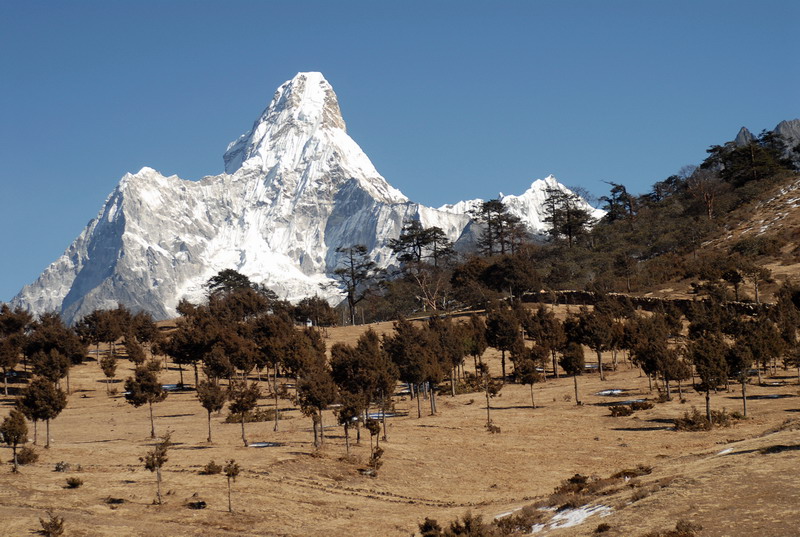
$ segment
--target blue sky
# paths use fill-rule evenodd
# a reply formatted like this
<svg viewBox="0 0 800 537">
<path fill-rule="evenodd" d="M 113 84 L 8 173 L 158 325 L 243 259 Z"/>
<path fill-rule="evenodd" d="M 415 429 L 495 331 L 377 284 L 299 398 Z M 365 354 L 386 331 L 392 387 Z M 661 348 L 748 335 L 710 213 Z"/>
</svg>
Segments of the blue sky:
<svg viewBox="0 0 800 537">
<path fill-rule="evenodd" d="M 565 184 L 581 186 L 601 196 L 612 180 L 640 193 L 686 164 L 702 161 L 706 147 L 732 139 L 743 124 L 755 132 L 799 116 L 800 50 L 797 37 L 800 3 L 795 1 L 447 1 L 129 1 L 38 2 L 5 0 L 0 3 L 0 203 L 0 301 L 7 300 L 59 256 L 97 212 L 122 175 L 146 165 L 190 180 L 222 172 L 225 146 L 250 127 L 281 83 L 300 71 L 321 70 L 336 90 L 349 131 L 387 180 L 413 200 L 433 206 L 470 198 L 523 192 L 533 180 L 552 173 Z"/>
</svg>

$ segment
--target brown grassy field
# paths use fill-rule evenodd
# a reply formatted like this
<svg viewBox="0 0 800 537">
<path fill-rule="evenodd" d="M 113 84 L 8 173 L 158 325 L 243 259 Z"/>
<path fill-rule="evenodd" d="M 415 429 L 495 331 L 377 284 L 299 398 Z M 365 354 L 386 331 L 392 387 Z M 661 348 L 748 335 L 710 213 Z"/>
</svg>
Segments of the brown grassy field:
<svg viewBox="0 0 800 537">
<path fill-rule="evenodd" d="M 49 508 L 65 518 L 68 536 L 411 536 L 426 515 L 445 523 L 469 511 L 489 519 L 547 497 L 560 482 L 576 473 L 604 477 L 641 464 L 654 467 L 651 474 L 617 484 L 601 497 L 586 500 L 612 509 L 572 527 L 545 528 L 536 535 L 589 536 L 602 521 L 611 527 L 604 535 L 637 537 L 649 531 L 671 529 L 680 518 L 703 525 L 702 536 L 800 536 L 800 487 L 797 476 L 800 445 L 800 401 L 796 373 L 789 370 L 766 380 L 776 385 L 748 387 L 750 419 L 709 432 L 675 432 L 670 421 L 694 405 L 702 409 L 703 395 L 686 391 L 687 403 L 674 400 L 626 417 L 610 417 L 607 402 L 652 397 L 646 380 L 624 363 L 602 383 L 595 373 L 578 378 L 584 406 L 574 404 L 572 378 L 549 379 L 535 387 L 538 408 L 531 409 L 529 387 L 510 384 L 492 402 L 492 418 L 502 433 L 490 434 L 485 427 L 486 411 L 482 394 L 441 395 L 438 415 L 416 418 L 416 403 L 398 396 L 397 411 L 410 414 L 390 419 L 383 466 L 375 479 L 359 474 L 369 455 L 368 435 L 353 449 L 354 460 L 346 460 L 342 427 L 329 427 L 325 448 L 317 455 L 312 446 L 311 421 L 295 409 L 286 411 L 279 432 L 273 432 L 271 423 L 247 424 L 248 441 L 275 443 L 269 447 L 242 447 L 239 424 L 223 424 L 224 416 L 213 416 L 214 444 L 206 444 L 206 414 L 191 391 L 175 392 L 155 407 L 157 432 L 171 431 L 174 444 L 164 471 L 165 505 L 155 506 L 155 475 L 145 470 L 139 460 L 151 446 L 147 408 L 132 408 L 121 395 L 107 397 L 99 365 L 92 360 L 72 370 L 70 405 L 51 425 L 52 448 L 39 450 L 40 460 L 14 476 L 5 463 L 0 470 L 0 535 L 32 535 L 39 527 L 38 519 Z M 212 459 L 219 463 L 234 458 L 244 469 L 233 486 L 234 515 L 227 512 L 227 490 L 224 475 L 199 475 L 199 469 Z M 711 397 L 714 408 L 740 409 L 738 389 Z M 332 329 L 326 342 L 355 341 L 362 327 Z M 499 354 L 490 349 L 486 355 L 495 373 L 499 372 Z M 85 485 L 74 490 L 65 487 L 67 477 L 80 477 Z M 613 387 L 628 390 L 617 397 L 594 394 Z M 65 473 L 53 471 L 57 461 L 70 462 L 73 469 Z M 177 383 L 178 371 L 170 367 L 161 381 Z M 197 500 L 208 502 L 205 510 L 187 509 L 186 503 Z M 127 361 L 120 361 L 117 378 L 123 379 L 130 373 Z M 13 400 L 3 397 L 1 415 L 5 415 Z M 390 324 L 372 325 L 379 333 L 392 329 Z M 123 499 L 122 505 L 108 505 L 108 497 Z M 326 425 L 334 424 L 332 412 L 325 413 Z M 3 463 L 10 459 L 10 450 L 2 448 Z M 271 399 L 262 399 L 261 406 L 271 408 Z"/>
</svg>

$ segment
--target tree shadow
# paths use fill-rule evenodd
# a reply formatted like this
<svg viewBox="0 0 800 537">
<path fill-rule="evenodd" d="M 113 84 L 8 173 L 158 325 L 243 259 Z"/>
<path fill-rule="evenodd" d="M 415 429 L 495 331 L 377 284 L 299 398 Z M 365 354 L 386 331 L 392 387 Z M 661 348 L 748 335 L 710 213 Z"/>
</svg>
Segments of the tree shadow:
<svg viewBox="0 0 800 537">
<path fill-rule="evenodd" d="M 767 400 L 789 398 L 798 397 L 793 394 L 769 394 L 767 395 L 748 395 L 747 398 L 749 400 Z M 726 398 L 736 400 L 741 400 L 741 395 L 737 396 L 726 396 Z"/>
<path fill-rule="evenodd" d="M 620 427 L 612 428 L 612 430 L 619 431 L 648 431 L 669 430 L 673 427 L 665 426 L 643 426 L 641 427 Z"/>
</svg>

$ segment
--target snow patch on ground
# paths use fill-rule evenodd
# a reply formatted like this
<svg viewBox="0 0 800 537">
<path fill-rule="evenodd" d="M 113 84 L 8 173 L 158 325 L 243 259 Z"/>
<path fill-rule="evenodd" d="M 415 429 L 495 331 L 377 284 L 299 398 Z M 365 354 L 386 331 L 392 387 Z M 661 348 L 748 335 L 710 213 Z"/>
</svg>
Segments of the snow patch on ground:
<svg viewBox="0 0 800 537">
<path fill-rule="evenodd" d="M 546 524 L 536 524 L 531 527 L 531 534 L 538 534 L 544 531 L 576 526 L 583 523 L 592 516 L 597 515 L 600 517 L 605 517 L 613 514 L 613 508 L 603 505 L 596 505 L 592 506 L 585 506 L 574 509 L 567 509 L 556 513 Z"/>
<path fill-rule="evenodd" d="M 607 389 L 599 392 L 595 393 L 595 395 L 600 396 L 614 396 L 622 394 L 627 390 L 621 389 Z"/>
</svg>

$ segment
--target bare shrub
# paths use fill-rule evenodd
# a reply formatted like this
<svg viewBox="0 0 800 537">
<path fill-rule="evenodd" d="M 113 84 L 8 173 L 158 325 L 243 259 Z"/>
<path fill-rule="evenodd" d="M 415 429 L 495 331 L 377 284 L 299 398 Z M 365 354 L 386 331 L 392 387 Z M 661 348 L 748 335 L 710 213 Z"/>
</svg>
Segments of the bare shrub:
<svg viewBox="0 0 800 537">
<path fill-rule="evenodd" d="M 264 408 L 262 409 L 254 409 L 256 410 L 244 413 L 244 419 L 245 423 L 266 422 L 270 422 L 275 420 L 275 409 L 271 408 Z M 242 420 L 242 415 L 238 413 L 229 413 L 224 423 L 234 423 L 239 424 Z M 281 415 L 280 419 L 289 419 L 285 416 Z"/>
<path fill-rule="evenodd" d="M 638 477 L 652 473 L 652 467 L 639 464 L 636 468 L 630 469 L 624 469 L 616 473 L 611 476 L 613 478 L 621 478 L 621 479 Z"/>
<path fill-rule="evenodd" d="M 531 506 L 527 506 L 519 511 L 510 515 L 495 520 L 494 524 L 500 529 L 503 535 L 517 535 L 529 533 L 532 526 L 542 522 L 547 515 L 546 512 L 542 511 Z"/>
<path fill-rule="evenodd" d="M 48 519 L 38 518 L 42 528 L 39 533 L 46 537 L 58 537 L 64 534 L 64 518 L 56 515 L 51 511 L 46 511 Z"/>
<path fill-rule="evenodd" d="M 71 477 L 66 479 L 66 488 L 73 489 L 75 489 L 81 487 L 84 483 L 82 479 L 75 477 Z"/>
<path fill-rule="evenodd" d="M 71 464 L 63 461 L 60 461 L 55 464 L 54 471 L 57 472 L 66 472 L 71 470 Z"/>
<path fill-rule="evenodd" d="M 634 411 L 647 410 L 654 408 L 654 404 L 648 401 L 635 401 L 630 404 L 630 408 Z"/>
<path fill-rule="evenodd" d="M 223 467 L 219 464 L 215 463 L 215 461 L 211 460 L 201 469 L 200 474 L 203 475 L 212 475 L 221 474 Z"/>
<path fill-rule="evenodd" d="M 19 449 L 17 456 L 17 463 L 20 465 L 26 465 L 35 463 L 39 460 L 39 455 L 34 448 L 28 446 L 24 446 Z"/>
<path fill-rule="evenodd" d="M 634 411 L 630 406 L 624 405 L 613 405 L 609 407 L 610 413 L 612 417 L 623 417 L 632 415 Z"/>
<path fill-rule="evenodd" d="M 702 529 L 701 525 L 692 523 L 684 519 L 682 519 L 677 522 L 674 530 L 659 531 L 649 532 L 641 537 L 696 537 Z"/>
<path fill-rule="evenodd" d="M 676 431 L 707 431 L 712 428 L 712 424 L 708 420 L 704 414 L 699 411 L 696 407 L 692 407 L 691 411 L 685 411 L 683 417 L 675 418 L 674 425 Z"/>
</svg>

